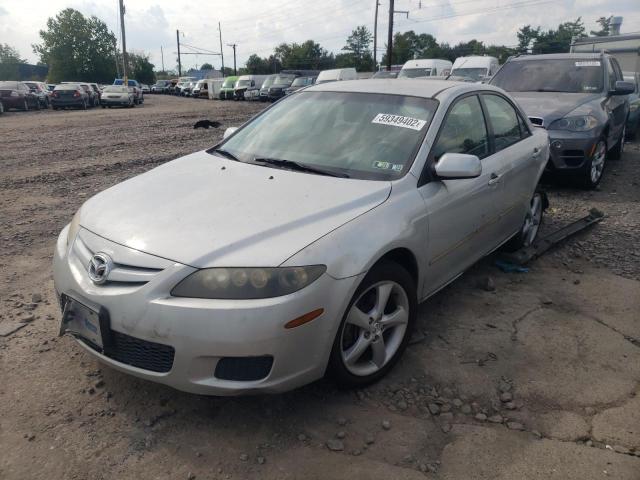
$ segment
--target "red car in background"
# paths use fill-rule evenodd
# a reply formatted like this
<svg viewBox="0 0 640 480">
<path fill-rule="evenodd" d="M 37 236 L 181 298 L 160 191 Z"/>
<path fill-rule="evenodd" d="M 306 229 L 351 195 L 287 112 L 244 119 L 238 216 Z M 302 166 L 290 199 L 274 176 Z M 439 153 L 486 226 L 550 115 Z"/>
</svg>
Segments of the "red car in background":
<svg viewBox="0 0 640 480">
<path fill-rule="evenodd" d="M 0 84 L 0 100 L 3 104 L 4 110 L 8 110 L 12 108 L 26 111 L 31 108 L 40 109 L 40 102 L 38 96 L 30 90 L 30 88 L 22 82 L 12 81 L 2 81 Z"/>
</svg>

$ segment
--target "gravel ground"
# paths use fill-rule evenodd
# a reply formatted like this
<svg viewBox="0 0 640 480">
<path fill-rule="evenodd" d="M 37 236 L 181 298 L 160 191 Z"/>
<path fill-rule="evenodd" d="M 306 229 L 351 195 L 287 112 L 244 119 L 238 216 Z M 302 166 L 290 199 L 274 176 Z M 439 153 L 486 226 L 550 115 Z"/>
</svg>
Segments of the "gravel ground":
<svg viewBox="0 0 640 480">
<path fill-rule="evenodd" d="M 98 364 L 68 337 L 56 337 L 59 316 L 51 278 L 51 256 L 56 235 L 86 198 L 112 185 L 169 160 L 214 144 L 227 126 L 239 125 L 264 105 L 148 96 L 143 108 L 62 112 L 12 112 L 0 116 L 0 167 L 0 330 L 19 325 L 20 329 L 0 339 L 0 477 L 8 479 L 243 478 L 367 479 L 380 478 L 409 479 L 640 479 L 640 235 L 640 145 L 630 143 L 622 160 L 610 162 L 599 190 L 586 192 L 554 184 L 548 186 L 551 206 L 547 213 L 545 233 L 582 216 L 594 206 L 608 215 L 600 224 L 576 236 L 533 263 L 528 274 L 506 274 L 493 267 L 493 257 L 483 260 L 452 285 L 420 306 L 418 335 L 401 362 L 387 378 L 364 391 L 344 392 L 325 380 L 284 395 L 237 398 L 215 398 L 190 395 L 124 375 Z M 223 125 L 219 130 L 193 130 L 193 122 L 202 119 L 219 120 Z"/>
</svg>

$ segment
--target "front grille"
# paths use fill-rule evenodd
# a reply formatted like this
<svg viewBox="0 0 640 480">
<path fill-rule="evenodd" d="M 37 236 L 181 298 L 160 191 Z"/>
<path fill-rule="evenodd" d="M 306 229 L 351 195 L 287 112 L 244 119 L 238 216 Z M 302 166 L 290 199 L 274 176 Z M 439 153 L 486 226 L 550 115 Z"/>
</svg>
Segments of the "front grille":
<svg viewBox="0 0 640 480">
<path fill-rule="evenodd" d="M 148 341 L 134 337 L 115 331 L 111 331 L 111 342 L 105 349 L 105 355 L 112 359 L 125 364 L 142 369 L 160 373 L 165 373 L 170 371 L 173 364 L 175 353 L 175 349 L 171 346 Z"/>
<path fill-rule="evenodd" d="M 215 377 L 222 380 L 245 381 L 255 381 L 265 378 L 271 370 L 273 362 L 273 356 L 261 356 L 259 357 L 225 357 L 219 360 L 216 366 L 215 373 Z"/>
</svg>

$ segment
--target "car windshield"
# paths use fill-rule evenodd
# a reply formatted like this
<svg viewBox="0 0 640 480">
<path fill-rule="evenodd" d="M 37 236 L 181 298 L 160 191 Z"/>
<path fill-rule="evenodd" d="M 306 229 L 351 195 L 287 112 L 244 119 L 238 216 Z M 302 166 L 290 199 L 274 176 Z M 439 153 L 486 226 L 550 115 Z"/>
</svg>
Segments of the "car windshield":
<svg viewBox="0 0 640 480">
<path fill-rule="evenodd" d="M 276 77 L 277 76 L 273 75 L 268 77 L 267 77 L 262 84 L 261 88 L 266 88 L 272 85 L 273 84 Z"/>
<path fill-rule="evenodd" d="M 397 78 L 398 74 L 398 72 L 392 71 L 380 71 L 376 73 L 375 73 L 372 78 L 378 79 L 383 78 Z"/>
<path fill-rule="evenodd" d="M 511 92 L 552 92 L 575 93 L 593 93 L 603 91 L 603 71 L 600 59 L 580 58 L 571 59 L 554 59 L 514 61 L 506 63 L 493 78 L 490 83 Z"/>
<path fill-rule="evenodd" d="M 409 69 L 403 69 L 398 73 L 398 78 L 414 78 L 421 77 L 430 76 L 431 72 L 431 68 L 411 68 Z"/>
<path fill-rule="evenodd" d="M 236 87 L 245 87 L 250 85 L 251 84 L 251 80 L 239 80 L 237 83 Z"/>
<path fill-rule="evenodd" d="M 123 86 L 107 86 L 103 91 L 106 93 L 127 93 L 129 89 Z"/>
<path fill-rule="evenodd" d="M 236 78 L 228 77 L 224 82 L 222 86 L 222 88 L 232 88 L 234 85 L 237 79 Z"/>
<path fill-rule="evenodd" d="M 262 158 L 285 160 L 361 179 L 388 180 L 400 177 L 407 172 L 423 139 L 437 105 L 435 100 L 423 98 L 397 95 L 343 92 L 317 92 L 303 91 L 276 104 L 253 120 L 218 147 L 242 161 L 249 162 Z M 215 148 L 209 152 L 215 154 Z"/>
<path fill-rule="evenodd" d="M 468 67 L 470 68 L 457 68 L 451 71 L 451 75 L 461 77 L 465 77 L 477 81 L 483 80 L 483 79 L 487 74 L 487 68 L 481 67 L 483 68 L 474 68 Z"/>
<path fill-rule="evenodd" d="M 278 75 L 273 82 L 273 84 L 280 85 L 284 84 L 286 85 L 290 85 L 295 78 L 295 75 Z"/>
<path fill-rule="evenodd" d="M 309 79 L 308 78 L 298 77 L 293 81 L 291 85 L 292 87 L 299 86 L 304 86 L 308 84 L 309 83 Z"/>
</svg>

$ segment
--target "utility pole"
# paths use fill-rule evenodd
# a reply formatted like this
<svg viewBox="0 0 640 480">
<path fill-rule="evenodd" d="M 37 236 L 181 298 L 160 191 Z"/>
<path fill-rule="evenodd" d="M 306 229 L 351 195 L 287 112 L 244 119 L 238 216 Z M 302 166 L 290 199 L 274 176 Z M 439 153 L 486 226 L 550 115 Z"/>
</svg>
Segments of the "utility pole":
<svg viewBox="0 0 640 480">
<path fill-rule="evenodd" d="M 126 37 L 125 32 L 125 24 L 124 19 L 125 9 L 124 5 L 123 0 L 119 0 L 119 9 L 121 26 L 122 42 L 123 64 L 123 83 L 125 87 L 128 86 L 127 67 Z"/>
<path fill-rule="evenodd" d="M 163 47 L 161 45 L 161 55 L 162 69 L 163 73 L 165 72 L 164 61 L 163 51 Z"/>
<path fill-rule="evenodd" d="M 229 44 L 227 45 L 233 48 L 234 56 L 234 76 L 238 75 L 237 74 L 236 63 L 236 50 L 237 44 L 233 43 L 234 44 Z"/>
<path fill-rule="evenodd" d="M 224 79 L 224 64 L 223 47 L 222 38 L 220 21 L 219 23 L 219 33 L 220 45 L 221 65 L 221 70 L 222 76 Z"/>
<path fill-rule="evenodd" d="M 181 67 L 181 60 L 180 47 L 179 34 L 179 30 L 176 30 L 177 47 L 178 61 L 178 76 L 180 77 L 182 76 Z"/>
<path fill-rule="evenodd" d="M 374 71 L 376 70 L 377 66 L 377 36 L 378 14 L 378 10 L 379 4 L 380 6 L 379 0 L 376 0 L 375 13 L 374 30 L 373 51 L 374 67 Z"/>
<path fill-rule="evenodd" d="M 391 72 L 392 58 L 392 53 L 393 31 L 394 7 L 394 0 L 389 0 L 390 4 L 389 5 L 389 21 L 388 32 L 387 55 L 387 70 Z"/>
</svg>

